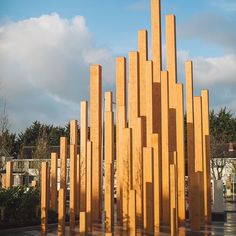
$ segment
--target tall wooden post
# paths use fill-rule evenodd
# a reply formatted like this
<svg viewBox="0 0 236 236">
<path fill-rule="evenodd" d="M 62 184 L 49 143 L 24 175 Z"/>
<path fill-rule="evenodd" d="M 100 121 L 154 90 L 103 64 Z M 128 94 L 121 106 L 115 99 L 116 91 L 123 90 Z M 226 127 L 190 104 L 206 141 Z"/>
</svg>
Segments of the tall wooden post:
<svg viewBox="0 0 236 236">
<path fill-rule="evenodd" d="M 79 200 L 78 202 L 79 194 L 79 186 L 77 182 L 78 175 L 77 158 L 77 154 L 78 136 L 78 124 L 77 120 L 71 120 L 70 123 L 70 145 L 75 145 L 75 178 L 75 204 L 75 213 L 78 217 L 79 213 Z"/>
<path fill-rule="evenodd" d="M 6 181 L 5 179 L 6 183 L 6 188 L 11 188 L 13 184 L 13 162 L 9 161 L 7 161 L 6 166 Z"/>
<path fill-rule="evenodd" d="M 162 53 L 161 34 L 161 1 L 159 0 L 151 0 L 151 17 L 152 37 L 152 58 L 154 70 L 153 74 L 154 78 L 154 83 L 156 82 L 160 83 L 161 79 L 159 78 L 161 78 L 162 60 Z M 159 91 L 158 91 L 159 93 L 161 92 Z M 156 95 L 157 94 L 153 95 L 156 96 Z"/>
<path fill-rule="evenodd" d="M 51 209 L 57 212 L 57 176 L 58 162 L 58 158 L 57 153 L 51 153 Z"/>
<path fill-rule="evenodd" d="M 162 124 L 161 111 L 162 113 L 161 106 L 161 81 L 162 59 L 162 54 L 161 31 L 161 0 L 151 0 L 151 21 L 152 39 L 151 37 L 152 45 L 152 50 L 153 72 L 153 108 L 155 108 L 155 112 L 153 114 L 153 131 L 154 133 L 158 133 L 159 139 L 158 148 L 159 146 L 159 152 L 160 158 L 162 155 Z M 162 201 L 162 167 L 161 158 L 159 159 L 160 183 L 160 201 Z M 162 204 L 160 204 L 161 208 Z M 156 231 L 156 226 L 155 229 Z"/>
<path fill-rule="evenodd" d="M 132 138 L 133 136 L 132 143 L 132 184 L 131 188 L 136 191 L 136 215 L 137 225 L 138 225 L 142 226 L 143 222 L 143 155 L 144 137 L 143 139 L 145 126 L 144 117 L 139 117 L 135 119 L 134 129 L 133 127 L 132 132 Z"/>
<path fill-rule="evenodd" d="M 105 135 L 104 140 L 105 162 L 105 200 L 106 224 L 106 232 L 112 232 L 114 220 L 114 166 L 114 121 L 112 109 L 112 92 L 106 92 L 105 95 L 105 112 L 104 117 Z"/>
<path fill-rule="evenodd" d="M 87 226 L 85 225 L 87 225 L 86 218 L 86 212 L 80 212 L 80 222 L 79 229 L 80 235 L 86 235 L 86 230 Z"/>
<path fill-rule="evenodd" d="M 92 173 L 92 142 L 88 141 L 87 144 L 87 177 L 86 194 L 86 206 L 87 224 L 87 232 L 92 232 Z"/>
<path fill-rule="evenodd" d="M 88 130 L 88 105 L 87 101 L 82 101 L 80 104 L 80 211 L 86 211 L 86 160 L 87 150 Z"/>
<path fill-rule="evenodd" d="M 146 30 L 142 30 L 138 31 L 138 42 L 139 62 L 139 94 L 141 99 L 139 99 L 140 115 L 144 119 L 145 119 L 146 113 L 146 94 L 147 96 L 146 90 L 147 92 L 146 85 L 146 62 L 148 59 L 148 34 Z M 144 128 L 144 135 L 143 133 L 144 139 L 144 145 L 146 145 L 146 128 Z"/>
<path fill-rule="evenodd" d="M 136 191 L 134 190 L 130 190 L 130 194 L 129 209 L 129 215 L 130 219 L 129 224 L 130 235 L 136 235 Z"/>
<path fill-rule="evenodd" d="M 146 74 L 145 70 L 146 66 L 146 62 L 148 59 L 148 35 L 147 30 L 139 30 L 138 33 L 138 39 L 139 65 L 139 91 L 140 97 L 143 99 L 140 99 L 140 116 L 145 116 L 146 114 L 145 109 L 146 111 Z"/>
<path fill-rule="evenodd" d="M 199 190 L 200 192 L 200 187 L 198 187 L 202 184 L 201 181 L 200 183 L 201 179 L 202 172 L 196 172 L 194 176 L 193 183 L 192 182 L 193 187 L 192 194 L 192 204 L 194 204 L 192 207 L 193 216 L 192 217 L 193 221 L 192 221 L 190 226 L 192 231 L 199 231 L 200 229 L 201 223 L 201 219 L 200 215 L 201 213 L 200 200 L 200 195 Z"/>
<path fill-rule="evenodd" d="M 130 168 L 132 172 L 130 176 L 130 184 L 129 188 L 136 189 L 139 196 L 136 198 L 138 210 L 137 208 L 137 216 L 138 224 L 142 223 L 141 222 L 142 215 L 141 206 L 142 208 L 140 197 L 142 185 L 139 184 L 139 178 L 137 178 L 137 174 L 142 175 L 142 169 L 139 162 L 142 158 L 142 152 L 141 150 L 143 142 L 143 134 L 145 127 L 142 127 L 142 118 L 138 118 L 139 116 L 139 108 L 140 104 L 139 87 L 140 84 L 139 79 L 139 52 L 129 52 L 129 73 L 128 94 L 128 122 L 129 128 L 132 128 L 132 152 L 130 164 Z"/>
<path fill-rule="evenodd" d="M 152 135 L 154 130 L 153 127 L 153 105 L 153 65 L 152 61 L 147 61 L 145 65 L 146 65 L 146 70 L 145 68 L 146 74 L 146 114 L 146 129 L 147 137 L 146 135 L 147 141 L 146 140 L 147 147 L 151 147 L 152 143 Z"/>
<path fill-rule="evenodd" d="M 204 192 L 203 173 L 203 144 L 202 140 L 203 136 L 202 127 L 202 104 L 201 97 L 194 97 L 194 132 L 195 138 L 194 136 L 195 142 L 195 171 L 199 173 L 200 182 L 198 182 L 199 184 L 197 187 L 200 201 L 199 205 L 200 213 L 200 220 L 202 221 L 204 218 L 204 197 L 203 190 Z"/>
<path fill-rule="evenodd" d="M 59 193 L 58 210 L 58 235 L 65 235 L 65 220 L 66 212 L 65 208 L 66 210 L 65 201 L 65 190 L 62 188 L 59 189 Z"/>
<path fill-rule="evenodd" d="M 60 213 L 58 212 L 59 222 L 61 219 L 62 223 L 62 227 L 61 230 L 59 224 L 58 226 L 58 230 L 63 233 L 65 229 L 64 230 L 65 225 L 66 224 L 62 222 L 65 222 L 66 206 L 66 199 L 67 185 L 66 181 L 67 173 L 67 157 L 68 153 L 67 138 L 65 137 L 61 137 L 60 140 L 60 189 L 62 189 L 59 193 L 59 209 L 57 210 L 61 212 Z"/>
<path fill-rule="evenodd" d="M 161 85 L 161 102 L 162 124 L 162 175 L 162 219 L 164 224 L 168 225 L 170 221 L 170 194 L 169 163 L 169 93 L 168 76 L 168 72 L 162 72 L 161 74 L 162 78 Z"/>
<path fill-rule="evenodd" d="M 123 130 L 126 126 L 126 59 L 123 57 L 118 57 L 116 60 L 116 189 L 117 187 L 116 192 L 117 200 L 116 198 L 117 208 L 117 218 L 118 220 L 122 219 L 122 157 L 120 151 L 122 140 L 121 142 L 122 132 Z"/>
<path fill-rule="evenodd" d="M 50 207 L 51 194 L 50 191 L 51 193 L 50 178 L 50 164 L 48 164 L 47 169 L 48 169 L 47 172 L 47 197 L 48 195 L 47 200 L 47 205 L 49 209 Z"/>
<path fill-rule="evenodd" d="M 177 140 L 176 138 L 177 150 L 177 167 L 176 165 L 178 176 L 177 187 L 178 193 L 178 212 L 177 210 L 178 220 L 180 225 L 184 225 L 185 223 L 186 218 L 185 193 L 185 158 L 184 151 L 185 153 L 184 146 L 184 106 L 183 89 L 183 85 L 181 84 L 177 84 L 176 87 L 176 134 Z"/>
<path fill-rule="evenodd" d="M 175 236 L 176 234 L 177 236 L 177 203 L 178 205 L 177 198 L 177 179 L 176 168 L 176 164 L 174 163 L 173 162 L 170 166 L 170 196 L 171 200 L 170 203 L 171 221 L 171 235 Z M 173 151 L 172 154 L 173 155 L 174 155 Z"/>
<path fill-rule="evenodd" d="M 75 226 L 75 215 L 76 207 L 75 209 L 76 197 L 75 199 L 76 191 L 76 164 L 77 149 L 76 151 L 77 146 L 72 144 L 70 146 L 70 227 L 72 230 Z"/>
<path fill-rule="evenodd" d="M 138 116 L 139 118 L 139 76 L 138 72 L 139 66 L 139 56 L 138 52 L 129 52 L 129 72 L 128 95 L 128 112 L 129 128 L 133 128 L 135 124 L 135 120 Z"/>
<path fill-rule="evenodd" d="M 47 191 L 47 187 L 48 183 L 47 179 L 48 171 L 48 163 L 46 162 L 42 162 L 41 169 L 41 233 L 42 235 L 46 235 L 47 227 L 48 202 L 47 197 L 48 199 Z"/>
<path fill-rule="evenodd" d="M 191 230 L 195 220 L 194 216 L 196 215 L 194 212 L 194 200 L 193 202 L 194 193 L 193 195 L 194 187 L 195 164 L 194 132 L 194 114 L 193 93 L 193 70 L 192 61 L 188 61 L 185 63 L 186 85 L 186 107 L 187 129 L 187 143 L 188 165 L 188 186 L 189 208 L 189 215 Z"/>
<path fill-rule="evenodd" d="M 67 151 L 68 153 L 67 145 L 67 141 L 66 137 L 61 137 L 60 140 L 60 188 L 63 188 L 65 192 L 64 192 L 66 195 L 67 184 L 66 186 L 67 169 Z"/>
<path fill-rule="evenodd" d="M 151 17 L 152 39 L 152 50 L 153 72 L 153 107 L 154 105 L 156 111 L 154 114 L 154 133 L 158 133 L 159 135 L 159 152 L 161 152 L 161 83 L 160 85 L 161 80 L 162 60 L 162 55 L 161 34 L 161 1 L 159 0 L 151 0 Z"/>
<path fill-rule="evenodd" d="M 130 128 L 127 128 L 123 129 L 122 149 L 121 151 L 123 159 L 123 173 L 122 171 L 123 177 L 123 188 L 122 213 L 123 228 L 124 230 L 128 230 L 129 216 L 129 191 L 132 185 L 131 179 L 132 173 L 131 165 L 132 147 L 132 131 Z"/>
<path fill-rule="evenodd" d="M 93 160 L 92 166 L 93 170 L 92 192 L 93 204 L 93 220 L 98 221 L 101 219 L 101 211 L 102 191 L 101 168 L 102 170 L 101 155 L 102 131 L 102 70 L 101 66 L 97 65 L 92 65 L 90 69 L 90 136 L 90 140 L 93 144 L 93 151 L 92 149 L 93 156 L 92 160 Z"/>
<path fill-rule="evenodd" d="M 77 145 L 78 143 L 78 124 L 77 120 L 71 120 L 70 123 L 70 144 L 73 145 Z"/>
<path fill-rule="evenodd" d="M 78 153 L 77 155 L 76 162 L 77 168 L 76 166 L 77 171 L 76 180 L 76 216 L 79 216 L 80 212 L 80 157 Z"/>
<path fill-rule="evenodd" d="M 154 207 L 153 202 L 154 204 L 153 183 L 153 149 L 149 147 L 144 147 L 143 150 L 143 156 L 144 154 L 143 163 L 143 192 L 144 190 L 143 197 L 143 225 L 145 232 L 152 233 L 154 230 Z"/>
<path fill-rule="evenodd" d="M 160 191 L 161 187 L 160 176 L 160 164 L 161 164 L 160 160 L 161 158 L 159 154 L 159 135 L 157 134 L 153 134 L 152 137 L 153 156 L 153 181 L 154 199 L 154 232 L 157 233 L 160 231 L 160 225 L 161 207 L 161 196 Z"/>
<path fill-rule="evenodd" d="M 169 150 L 171 151 L 175 151 L 177 150 L 176 143 L 176 93 L 177 71 L 176 50 L 176 43 L 175 16 L 173 15 L 167 15 L 166 18 L 166 61 L 168 74 L 169 84 L 169 109 L 170 107 L 169 114 L 169 134 L 171 138 L 169 140 Z"/>
<path fill-rule="evenodd" d="M 169 92 L 170 90 L 169 97 L 169 104 L 170 108 L 175 108 L 175 104 L 176 92 L 175 94 L 176 89 L 175 88 L 177 80 L 177 75 L 176 46 L 176 32 L 175 19 L 175 15 L 167 15 L 166 18 L 166 59 L 167 67 L 169 82 Z"/>
<path fill-rule="evenodd" d="M 209 94 L 208 90 L 203 90 L 201 91 L 202 103 L 202 112 L 203 132 L 203 159 L 204 179 L 204 212 L 205 222 L 209 224 L 211 223 L 211 186 L 210 165 L 210 143 L 209 122 Z"/>
<path fill-rule="evenodd" d="M 105 194 L 104 199 L 105 217 L 105 231 L 108 232 L 112 232 L 113 224 L 113 220 L 112 218 L 114 217 L 113 212 L 113 204 L 112 206 L 113 193 L 111 190 L 113 189 L 112 182 L 112 163 L 106 162 L 105 160 Z"/>
</svg>

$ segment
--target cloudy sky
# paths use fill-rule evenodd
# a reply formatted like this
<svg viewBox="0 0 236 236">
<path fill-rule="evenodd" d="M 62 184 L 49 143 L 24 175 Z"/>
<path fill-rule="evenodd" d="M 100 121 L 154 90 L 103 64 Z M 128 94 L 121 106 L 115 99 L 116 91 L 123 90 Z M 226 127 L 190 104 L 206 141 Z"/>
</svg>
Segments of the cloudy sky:
<svg viewBox="0 0 236 236">
<path fill-rule="evenodd" d="M 73 118 L 79 118 L 79 101 L 89 99 L 89 64 L 98 63 L 103 66 L 103 90 L 114 90 L 115 78 L 115 56 L 127 56 L 127 51 L 137 50 L 137 30 L 142 29 L 150 30 L 150 0 L 123 0 L 115 1 L 105 0 L 101 1 L 95 0 L 49 0 L 45 1 L 37 0 L 0 0 L 0 108 L 2 108 L 5 99 L 12 130 L 18 132 L 23 130 L 35 120 L 52 124 L 63 125 Z M 202 88 L 208 88 L 210 92 L 210 105 L 213 110 L 226 106 L 236 114 L 236 0 L 200 0 L 196 1 L 176 0 L 162 0 L 163 56 L 165 52 L 165 14 L 176 14 L 177 20 L 178 74 L 178 80 L 184 83 L 184 62 L 190 58 L 194 63 L 194 75 L 195 92 L 197 96 Z"/>
</svg>

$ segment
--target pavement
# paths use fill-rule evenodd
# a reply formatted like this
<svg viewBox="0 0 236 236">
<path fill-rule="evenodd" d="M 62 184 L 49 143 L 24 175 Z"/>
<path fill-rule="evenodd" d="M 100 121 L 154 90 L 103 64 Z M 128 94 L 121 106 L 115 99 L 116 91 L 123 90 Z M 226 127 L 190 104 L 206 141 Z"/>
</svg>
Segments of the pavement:
<svg viewBox="0 0 236 236">
<path fill-rule="evenodd" d="M 226 218 L 225 222 L 214 222 L 210 225 L 203 227 L 200 231 L 196 232 L 191 232 L 188 226 L 180 228 L 178 234 L 180 236 L 190 236 L 188 235 L 197 236 L 206 236 L 210 235 L 219 236 L 236 236 L 236 202 L 226 202 L 225 205 Z M 19 228 L 4 230 L 0 230 L 0 236 L 11 236 L 15 235 L 22 236 L 36 236 L 41 235 L 39 226 L 32 227 Z M 86 235 L 111 235 L 113 234 L 105 234 L 103 225 L 99 224 L 95 224 L 93 227 L 93 233 L 87 234 Z M 48 225 L 48 229 L 47 236 L 53 236 L 57 235 L 57 224 Z M 80 235 L 78 225 L 72 233 L 70 230 L 68 225 L 65 231 L 65 235 L 76 236 Z M 122 228 L 116 225 L 113 235 L 116 235 L 127 236 L 132 234 L 122 231 Z M 155 235 L 161 236 L 170 235 L 167 228 L 163 227 L 161 229 L 161 233 Z M 136 235 L 139 236 L 150 235 L 154 234 L 148 234 L 144 232 L 139 228 Z"/>
</svg>

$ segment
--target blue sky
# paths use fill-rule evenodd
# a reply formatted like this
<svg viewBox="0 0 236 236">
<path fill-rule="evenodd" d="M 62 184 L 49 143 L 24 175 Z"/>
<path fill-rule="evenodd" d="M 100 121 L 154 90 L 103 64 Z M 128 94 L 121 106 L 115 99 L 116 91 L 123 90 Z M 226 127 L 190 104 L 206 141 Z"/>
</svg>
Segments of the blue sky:
<svg viewBox="0 0 236 236">
<path fill-rule="evenodd" d="M 78 118 L 79 112 L 79 100 L 88 99 L 88 72 L 90 63 L 101 63 L 104 67 L 104 90 L 110 89 L 114 91 L 114 58 L 119 55 L 127 55 L 127 52 L 137 48 L 137 31 L 144 28 L 150 30 L 150 0 L 121 0 L 117 1 L 105 0 L 101 1 L 93 0 L 40 0 L 0 0 L 0 46 L 0 69 L 4 72 L 0 75 L 2 90 L 2 95 L 6 100 L 12 129 L 18 131 L 23 129 L 35 119 L 39 119 L 43 122 L 61 124 L 65 124 L 69 118 Z M 162 9 L 163 46 L 165 35 L 165 14 L 175 14 L 177 18 L 177 42 L 179 65 L 178 69 L 179 81 L 184 81 L 184 61 L 192 58 L 194 62 L 196 93 L 199 93 L 200 88 L 210 88 L 211 108 L 218 109 L 226 104 L 236 115 L 236 96 L 234 90 L 236 83 L 236 43 L 236 2 L 232 0 L 199 0 L 195 1 L 177 0 L 162 0 Z M 68 92 L 64 87 L 68 85 Z M 73 82 L 74 86 L 69 86 Z"/>
</svg>

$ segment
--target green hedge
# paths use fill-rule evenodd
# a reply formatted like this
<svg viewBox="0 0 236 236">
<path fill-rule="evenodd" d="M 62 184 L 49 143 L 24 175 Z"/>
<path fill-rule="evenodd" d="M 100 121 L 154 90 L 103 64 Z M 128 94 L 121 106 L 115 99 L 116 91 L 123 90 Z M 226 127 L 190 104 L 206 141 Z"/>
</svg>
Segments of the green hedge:
<svg viewBox="0 0 236 236">
<path fill-rule="evenodd" d="M 20 186 L 18 187 L 14 187 L 7 189 L 0 189 L 0 207 L 5 207 L 4 214 L 4 219 L 2 222 L 0 219 L 0 228 L 6 228 L 14 226 L 16 227 L 21 226 L 40 224 L 40 215 L 36 217 L 36 208 L 40 203 L 40 192 L 38 188 L 26 187 Z"/>
</svg>

